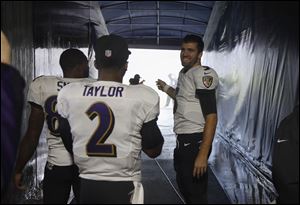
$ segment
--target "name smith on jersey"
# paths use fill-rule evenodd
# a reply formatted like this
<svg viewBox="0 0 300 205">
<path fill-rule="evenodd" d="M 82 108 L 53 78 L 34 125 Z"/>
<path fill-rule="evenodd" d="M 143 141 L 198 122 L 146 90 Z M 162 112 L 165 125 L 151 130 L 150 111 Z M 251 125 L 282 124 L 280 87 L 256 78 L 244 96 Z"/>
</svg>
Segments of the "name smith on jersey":
<svg viewBox="0 0 300 205">
<path fill-rule="evenodd" d="M 92 86 L 86 85 L 83 87 L 85 87 L 83 92 L 83 96 L 93 96 L 110 97 L 122 97 L 123 95 L 124 87 L 120 86 Z"/>
</svg>

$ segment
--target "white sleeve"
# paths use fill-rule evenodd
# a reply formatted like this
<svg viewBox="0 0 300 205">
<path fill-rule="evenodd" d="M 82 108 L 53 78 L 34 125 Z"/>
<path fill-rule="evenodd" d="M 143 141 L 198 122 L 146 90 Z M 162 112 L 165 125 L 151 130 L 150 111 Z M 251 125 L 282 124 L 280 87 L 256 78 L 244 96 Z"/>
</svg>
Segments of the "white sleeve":
<svg viewBox="0 0 300 205">
<path fill-rule="evenodd" d="M 43 107 L 42 103 L 41 94 L 42 87 L 40 79 L 35 79 L 37 80 L 32 81 L 29 87 L 28 93 L 27 96 L 27 100 L 28 102 L 32 102 L 39 105 Z"/>
<path fill-rule="evenodd" d="M 58 94 L 57 101 L 57 110 L 60 115 L 65 118 L 68 118 L 69 114 L 68 115 L 69 108 L 69 104 L 67 99 L 66 96 L 67 93 L 64 91 L 66 90 L 64 87 L 63 90 L 62 88 Z"/>
<path fill-rule="evenodd" d="M 153 120 L 158 117 L 160 111 L 159 106 L 159 96 L 157 95 L 153 95 L 152 101 L 153 100 L 151 104 L 149 103 L 145 103 L 147 104 L 146 109 L 147 109 L 145 113 L 146 113 L 146 117 L 144 123 L 148 122 L 152 120 Z"/>
</svg>

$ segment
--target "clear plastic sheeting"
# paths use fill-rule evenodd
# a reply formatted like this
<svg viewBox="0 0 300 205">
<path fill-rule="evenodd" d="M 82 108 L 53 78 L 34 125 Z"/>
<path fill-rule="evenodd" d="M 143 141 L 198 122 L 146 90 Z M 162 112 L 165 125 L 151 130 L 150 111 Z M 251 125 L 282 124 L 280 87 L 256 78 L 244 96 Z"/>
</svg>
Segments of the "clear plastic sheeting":
<svg viewBox="0 0 300 205">
<path fill-rule="evenodd" d="M 234 203 L 271 203 L 276 197 L 276 191 L 273 185 L 271 171 L 273 146 L 276 129 L 283 118 L 293 111 L 294 105 L 299 104 L 299 2 L 216 2 L 215 7 L 218 11 L 213 11 L 209 24 L 218 24 L 208 26 L 205 39 L 206 51 L 202 59 L 202 64 L 213 67 L 218 73 L 220 82 L 217 93 L 218 115 L 218 125 L 212 154 L 210 159 L 211 167 L 230 199 Z"/>
<path fill-rule="evenodd" d="M 21 75 L 23 76 L 26 82 L 31 81 L 32 77 L 32 73 L 34 65 L 34 50 L 32 46 L 33 44 L 33 35 L 32 31 L 33 27 L 32 16 L 32 4 L 29 0 L 28 2 L 22 1 L 1 1 L 1 29 L 6 35 L 11 46 L 11 54 L 12 66 L 19 70 Z"/>
</svg>

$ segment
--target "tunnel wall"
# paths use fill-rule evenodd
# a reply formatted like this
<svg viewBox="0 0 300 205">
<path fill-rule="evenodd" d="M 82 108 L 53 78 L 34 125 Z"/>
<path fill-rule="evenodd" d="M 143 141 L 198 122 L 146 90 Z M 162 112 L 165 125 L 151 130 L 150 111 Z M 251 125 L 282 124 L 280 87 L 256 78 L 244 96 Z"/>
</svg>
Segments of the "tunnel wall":
<svg viewBox="0 0 300 205">
<path fill-rule="evenodd" d="M 218 124 L 212 152 L 210 159 L 210 164 L 213 170 L 232 203 L 271 203 L 276 197 L 277 193 L 272 182 L 272 155 L 276 129 L 283 118 L 293 111 L 295 105 L 299 104 L 299 2 L 216 2 L 204 39 L 206 47 L 202 60 L 202 64 L 207 65 L 215 69 L 219 76 L 219 86 L 217 92 Z"/>
<path fill-rule="evenodd" d="M 11 64 L 18 70 L 25 80 L 26 84 L 24 91 L 25 97 L 27 93 L 29 84 L 32 80 L 34 76 L 34 68 L 35 60 L 33 44 L 33 10 L 31 1 L 1 1 L 1 28 L 7 36 L 11 46 Z M 39 149 L 37 151 L 24 169 L 27 174 L 24 180 L 29 187 L 29 189 L 24 192 L 16 191 L 13 186 L 10 186 L 8 197 L 5 199 L 6 203 L 23 203 L 30 198 L 40 198 L 41 195 L 37 178 L 38 166 L 37 159 L 38 161 Z M 22 137 L 27 129 L 27 121 L 30 108 L 24 98 L 24 105 L 23 118 L 21 128 Z"/>
<path fill-rule="evenodd" d="M 12 65 L 18 69 L 23 77 L 24 77 L 26 82 L 31 81 L 32 77 L 34 61 L 33 36 L 32 6 L 32 3 L 29 1 L 21 1 L 17 2 L 13 1 L 1 1 L 1 28 L 6 34 L 11 45 L 12 53 Z"/>
</svg>

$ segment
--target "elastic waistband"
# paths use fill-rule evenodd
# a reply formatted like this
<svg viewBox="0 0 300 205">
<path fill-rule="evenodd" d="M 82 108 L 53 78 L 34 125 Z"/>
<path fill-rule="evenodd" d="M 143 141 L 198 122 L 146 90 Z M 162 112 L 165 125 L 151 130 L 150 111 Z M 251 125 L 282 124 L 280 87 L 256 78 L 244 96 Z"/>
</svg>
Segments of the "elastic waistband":
<svg viewBox="0 0 300 205">
<path fill-rule="evenodd" d="M 177 143 L 181 144 L 182 143 L 197 143 L 201 142 L 203 137 L 203 133 L 194 133 L 190 134 L 178 134 L 177 137 Z"/>
</svg>

